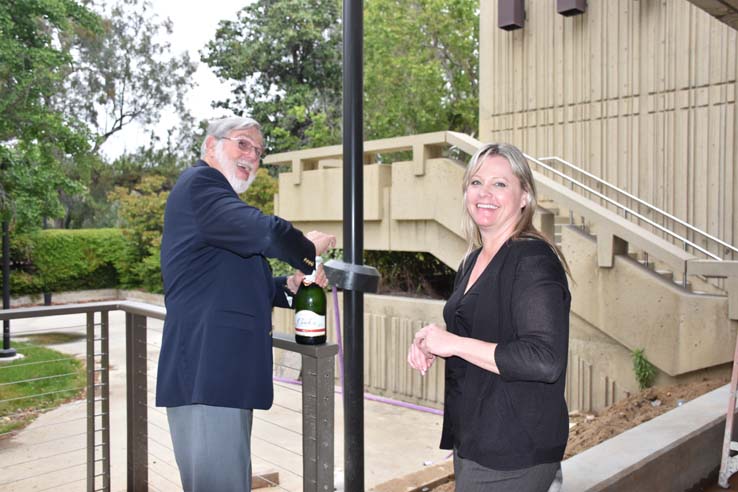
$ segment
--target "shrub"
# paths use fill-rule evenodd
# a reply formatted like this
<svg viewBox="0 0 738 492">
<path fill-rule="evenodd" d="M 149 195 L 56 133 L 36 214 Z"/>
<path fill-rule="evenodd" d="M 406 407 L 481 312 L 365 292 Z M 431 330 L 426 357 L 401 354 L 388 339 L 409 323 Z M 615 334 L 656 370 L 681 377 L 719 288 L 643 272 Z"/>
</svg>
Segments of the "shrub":
<svg viewBox="0 0 738 492">
<path fill-rule="evenodd" d="M 105 288 L 117 287 L 119 283 L 121 258 L 126 248 L 126 241 L 120 229 L 95 229 L 71 230 L 51 229 L 11 237 L 11 294 L 16 295 L 23 295 L 57 291 Z"/>
<path fill-rule="evenodd" d="M 641 390 L 651 386 L 656 375 L 656 367 L 647 359 L 643 348 L 632 351 L 633 367 L 636 379 Z"/>
<path fill-rule="evenodd" d="M 131 191 L 118 186 L 109 195 L 109 200 L 119 203 L 119 215 L 125 227 L 124 234 L 127 240 L 127 248 L 121 258 L 121 285 L 128 288 L 143 287 L 150 292 L 163 292 L 159 258 L 164 212 L 168 195 L 166 178 L 159 176 L 144 176 Z"/>
</svg>

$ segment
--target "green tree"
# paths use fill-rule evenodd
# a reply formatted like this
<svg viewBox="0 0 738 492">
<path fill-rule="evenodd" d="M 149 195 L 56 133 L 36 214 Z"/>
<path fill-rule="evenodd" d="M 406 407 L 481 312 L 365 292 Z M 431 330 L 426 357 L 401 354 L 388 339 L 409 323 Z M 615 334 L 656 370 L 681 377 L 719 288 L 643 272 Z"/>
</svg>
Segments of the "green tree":
<svg viewBox="0 0 738 492">
<path fill-rule="evenodd" d="M 62 38 L 64 48 L 74 55 L 72 64 L 68 66 L 65 75 L 65 91 L 55 99 L 55 103 L 67 113 L 76 115 L 87 124 L 92 135 L 93 153 L 110 137 L 134 121 L 145 127 L 159 122 L 163 110 L 172 107 L 186 124 L 192 125 L 192 120 L 184 103 L 184 96 L 193 84 L 192 77 L 196 67 L 186 52 L 178 55 L 172 53 L 171 45 L 166 39 L 172 32 L 172 22 L 168 19 L 162 20 L 152 12 L 152 4 L 147 0 L 115 0 L 96 4 L 96 9 L 104 19 L 103 29 L 94 31 L 80 28 Z"/>
<path fill-rule="evenodd" d="M 72 59 L 70 53 L 60 48 L 60 39 L 80 29 L 93 33 L 99 29 L 99 20 L 93 12 L 73 0 L 55 0 L 37 1 L 23 0 L 0 3 L 0 161 L 3 169 L 0 179 L 4 219 L 10 219 L 14 212 L 23 214 L 18 225 L 22 227 L 37 227 L 41 224 L 31 219 L 60 213 L 58 197 L 52 196 L 51 190 L 55 188 L 73 189 L 71 182 L 64 179 L 59 166 L 62 159 L 83 154 L 87 151 L 89 134 L 75 115 L 61 111 L 51 103 L 62 88 L 63 81 Z"/>
<path fill-rule="evenodd" d="M 131 192 L 145 176 L 159 176 L 164 178 L 162 188 L 168 190 L 172 188 L 181 171 L 194 162 L 193 150 L 199 137 L 199 129 L 190 128 L 176 136 L 171 130 L 164 141 L 152 133 L 150 142 L 132 152 L 123 154 L 111 162 L 107 162 L 96 156 L 90 156 L 86 164 L 79 159 L 65 171 L 71 176 L 88 183 L 87 192 L 74 194 L 62 194 L 62 199 L 66 209 L 64 228 L 111 227 L 119 224 L 117 202 L 108 200 L 109 193 L 119 187 Z"/>
<path fill-rule="evenodd" d="M 166 186 L 166 179 L 161 176 L 146 176 L 131 190 L 117 186 L 108 198 L 118 204 L 120 217 L 125 228 L 124 233 L 129 242 L 129 248 L 122 262 L 121 283 L 127 287 L 142 287 L 149 291 L 162 292 L 161 268 L 159 259 L 164 211 L 169 192 Z"/>
<path fill-rule="evenodd" d="M 270 175 L 267 169 L 259 168 L 257 172 L 257 176 L 247 191 L 240 196 L 248 204 L 260 209 L 264 214 L 274 214 L 274 196 L 278 190 L 278 184 L 276 179 Z"/>
<path fill-rule="evenodd" d="M 79 194 L 84 192 L 84 187 L 81 183 L 66 176 L 54 156 L 54 149 L 48 146 L 20 141 L 14 148 L 6 153 L 6 163 L 10 164 L 3 174 L 3 185 L 12 199 L 8 206 L 8 216 L 14 219 L 14 230 L 27 231 L 39 228 L 46 218 L 63 217 L 64 208 L 60 199 L 60 192 L 68 194 Z"/>
<path fill-rule="evenodd" d="M 66 211 L 63 220 L 57 224 L 62 227 L 108 226 L 115 223 L 116 211 L 105 199 L 115 186 L 130 187 L 154 167 L 163 167 L 159 174 L 171 173 L 173 157 L 180 158 L 184 151 L 172 152 L 174 134 L 190 132 L 195 125 L 184 103 L 185 92 L 192 86 L 192 75 L 196 67 L 187 53 L 173 55 L 168 38 L 172 31 L 170 19 L 161 19 L 152 13 L 152 4 L 147 0 L 111 0 L 96 2 L 94 7 L 103 19 L 102 29 L 91 30 L 80 27 L 60 38 L 63 49 L 72 54 L 72 63 L 66 68 L 64 90 L 52 100 L 61 112 L 78 116 L 88 130 L 91 153 L 84 158 L 67 159 L 62 166 L 68 177 L 87 184 L 85 192 L 73 194 L 59 192 Z M 172 108 L 178 115 L 179 129 L 170 129 L 165 142 L 152 133 L 150 142 L 111 163 L 106 162 L 98 151 L 107 140 L 126 126 L 134 123 L 146 128 L 158 123 L 163 112 Z M 134 177 L 128 174 L 141 170 Z M 131 163 L 140 159 L 140 165 Z"/>
<path fill-rule="evenodd" d="M 338 143 L 340 139 L 341 105 L 341 35 L 339 2 L 335 0 L 325 2 L 317 0 L 257 0 L 239 11 L 237 21 L 222 20 L 214 38 L 204 50 L 202 58 L 220 78 L 231 81 L 236 86 L 229 98 L 216 102 L 217 106 L 229 109 L 238 115 L 247 114 L 258 120 L 262 125 L 267 148 L 273 152 Z"/>
<path fill-rule="evenodd" d="M 478 130 L 478 47 L 479 29 L 478 0 L 373 0 L 365 4 L 365 52 L 364 87 L 365 134 L 367 139 L 449 130 L 472 134 Z"/>
<path fill-rule="evenodd" d="M 268 146 L 272 152 L 333 144 L 340 142 L 341 102 L 342 94 L 340 13 L 337 1 L 321 2 L 313 0 L 258 0 L 241 11 L 237 21 L 222 21 L 214 40 L 207 45 L 203 58 L 220 78 L 233 82 L 235 88 L 233 96 L 216 104 L 239 114 L 246 112 L 263 123 Z M 476 0 L 373 0 L 365 4 L 364 85 L 365 136 L 370 139 L 450 129 L 467 133 L 476 133 L 478 105 L 478 6 Z"/>
</svg>

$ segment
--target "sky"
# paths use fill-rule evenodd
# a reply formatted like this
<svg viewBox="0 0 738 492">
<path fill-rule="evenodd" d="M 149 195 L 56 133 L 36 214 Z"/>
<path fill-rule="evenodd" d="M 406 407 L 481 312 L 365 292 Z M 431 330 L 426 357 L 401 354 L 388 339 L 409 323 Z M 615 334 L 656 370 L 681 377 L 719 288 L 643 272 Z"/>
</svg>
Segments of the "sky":
<svg viewBox="0 0 738 492">
<path fill-rule="evenodd" d="M 209 68 L 201 62 L 199 52 L 214 36 L 219 21 L 223 19 L 236 19 L 236 13 L 250 0 L 214 0 L 204 3 L 181 2 L 181 0 L 151 0 L 154 11 L 158 17 L 172 19 L 173 31 L 169 39 L 173 54 L 189 51 L 191 59 L 199 64 L 194 75 L 196 86 L 191 90 L 185 102 L 197 121 L 207 118 L 212 118 L 229 114 L 222 109 L 217 110 L 210 107 L 211 101 L 217 99 L 230 90 L 228 84 L 221 84 Z M 103 153 L 110 158 L 116 157 L 127 150 L 132 151 L 139 147 L 148 136 L 139 125 L 131 124 L 110 138 L 102 147 Z M 160 125 L 154 130 L 165 138 L 167 129 L 176 125 L 176 115 L 172 113 L 163 115 Z"/>
</svg>

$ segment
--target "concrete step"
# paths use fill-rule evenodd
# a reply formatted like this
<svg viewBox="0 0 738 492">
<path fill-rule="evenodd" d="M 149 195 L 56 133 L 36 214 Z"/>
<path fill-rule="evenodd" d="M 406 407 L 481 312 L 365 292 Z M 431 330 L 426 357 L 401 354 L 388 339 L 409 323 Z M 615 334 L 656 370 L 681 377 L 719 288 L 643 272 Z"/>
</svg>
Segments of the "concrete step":
<svg viewBox="0 0 738 492">
<path fill-rule="evenodd" d="M 637 259 L 636 261 L 640 264 L 646 268 L 650 270 L 655 270 L 655 263 L 652 261 L 648 261 L 644 259 Z"/>
<path fill-rule="evenodd" d="M 692 282 L 688 280 L 685 287 L 682 279 L 680 278 L 677 279 L 672 277 L 672 282 L 676 285 L 683 288 L 686 288 L 686 290 L 692 291 Z"/>
<path fill-rule="evenodd" d="M 665 280 L 671 282 L 680 287 L 684 288 L 681 278 L 676 278 L 675 273 L 671 271 L 667 265 L 648 257 L 647 263 L 645 260 L 648 256 L 644 253 L 640 251 L 630 251 L 628 254 L 630 258 L 662 277 Z M 554 240 L 557 245 L 561 245 L 563 227 L 571 225 L 568 210 L 561 210 L 557 205 L 550 201 L 541 201 L 540 205 L 548 211 L 554 214 Z M 707 282 L 703 279 L 690 277 L 686 287 L 687 289 L 696 294 L 711 295 L 726 295 L 724 291 L 711 283 Z M 584 228 L 578 221 L 582 219 L 575 216 L 575 225 L 579 230 L 588 233 L 590 236 L 597 237 L 597 229 L 594 225 L 586 224 Z M 681 271 L 678 275 L 681 277 Z"/>
</svg>

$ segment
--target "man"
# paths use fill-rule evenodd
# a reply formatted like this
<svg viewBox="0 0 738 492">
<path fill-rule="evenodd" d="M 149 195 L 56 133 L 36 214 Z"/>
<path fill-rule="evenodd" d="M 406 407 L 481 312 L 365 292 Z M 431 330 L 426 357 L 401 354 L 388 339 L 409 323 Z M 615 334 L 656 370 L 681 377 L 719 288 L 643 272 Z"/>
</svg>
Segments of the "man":
<svg viewBox="0 0 738 492">
<path fill-rule="evenodd" d="M 272 306 L 288 307 L 286 294 L 296 291 L 303 276 L 299 271 L 289 277 L 272 277 L 266 257 L 279 258 L 305 273 L 313 272 L 315 257 L 335 245 L 335 237 L 314 231 L 304 235 L 285 220 L 265 214 L 239 199 L 238 194 L 244 192 L 255 178 L 264 147 L 259 124 L 250 118 L 232 117 L 210 122 L 202 147 L 202 159 L 180 176 L 167 201 L 161 250 L 161 263 L 167 312 L 159 361 L 156 404 L 166 408 L 176 457 L 185 491 L 232 492 L 250 491 L 250 438 L 253 409 L 269 409 L 273 401 L 271 315 Z M 325 277 L 321 270 L 318 283 L 325 285 Z"/>
</svg>

